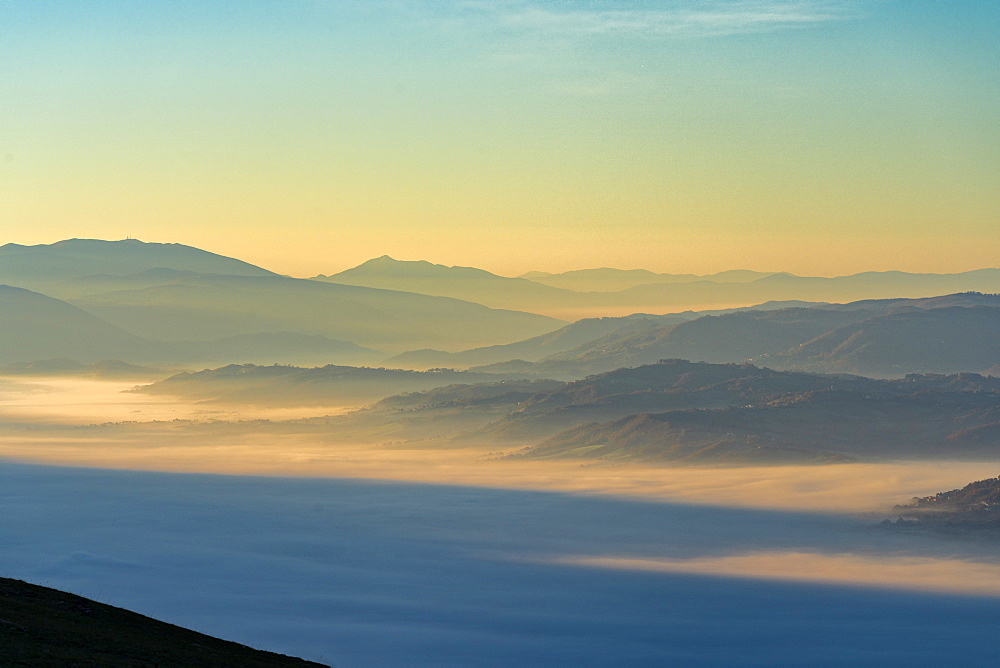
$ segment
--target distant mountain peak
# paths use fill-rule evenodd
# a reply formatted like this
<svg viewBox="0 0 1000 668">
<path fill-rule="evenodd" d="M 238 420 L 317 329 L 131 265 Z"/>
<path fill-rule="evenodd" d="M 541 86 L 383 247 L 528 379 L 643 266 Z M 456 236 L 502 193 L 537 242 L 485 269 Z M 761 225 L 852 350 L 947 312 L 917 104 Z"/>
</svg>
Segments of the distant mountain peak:
<svg viewBox="0 0 1000 668">
<path fill-rule="evenodd" d="M 400 260 L 387 255 L 383 255 L 369 260 L 353 268 L 356 269 L 363 267 L 384 269 L 396 267 L 413 267 L 428 268 L 449 269 L 454 267 L 433 263 L 426 260 Z"/>
<path fill-rule="evenodd" d="M 9 243 L 0 247 L 0 282 L 12 283 L 33 289 L 43 287 L 48 291 L 54 282 L 75 280 L 81 277 L 99 274 L 118 276 L 138 274 L 152 270 L 226 275 L 273 276 L 273 272 L 241 260 L 179 243 L 146 242 L 131 238 L 111 241 L 107 240 L 71 238 L 49 244 L 23 245 Z"/>
<path fill-rule="evenodd" d="M 332 274 L 328 278 L 342 278 L 365 275 L 379 275 L 400 277 L 423 278 L 449 277 L 462 278 L 503 278 L 489 272 L 478 268 L 458 266 L 449 266 L 430 262 L 426 260 L 401 260 L 395 259 L 388 255 L 383 255 L 336 274 Z"/>
<path fill-rule="evenodd" d="M 117 244 L 135 244 L 144 245 L 147 243 L 134 238 L 128 237 L 124 239 L 114 240 L 106 240 L 86 238 L 73 238 L 61 240 L 50 244 L 37 244 L 36 247 L 43 247 L 45 246 L 62 248 L 71 246 L 92 245 Z M 156 244 L 152 242 L 156 245 L 171 245 L 175 246 L 181 244 Z"/>
</svg>

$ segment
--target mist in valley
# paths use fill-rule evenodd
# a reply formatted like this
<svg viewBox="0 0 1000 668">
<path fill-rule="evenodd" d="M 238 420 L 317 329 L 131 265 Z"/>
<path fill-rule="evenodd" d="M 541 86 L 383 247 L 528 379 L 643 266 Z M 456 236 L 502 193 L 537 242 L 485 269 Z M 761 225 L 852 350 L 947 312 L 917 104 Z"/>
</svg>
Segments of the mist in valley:
<svg viewBox="0 0 1000 668">
<path fill-rule="evenodd" d="M 995 665 L 1000 595 L 1000 194 L 997 185 L 1000 4 L 843 0 L 589 0 L 585 2 L 332 2 L 146 3 L 16 0 L 0 3 L 0 58 L 15 65 L 0 80 L 0 183 L 0 651 L 49 665 L 61 640 L 79 663 L 101 663 L 103 637 L 138 664 L 171 665 L 127 624 L 105 623 L 87 597 L 218 637 L 342 668 L 393 666 L 898 666 Z M 11 578 L 50 587 L 61 608 L 36 615 L 37 591 Z M 214 650 L 184 641 L 182 654 L 218 664 Z"/>
<path fill-rule="evenodd" d="M 995 474 L 997 462 L 940 460 L 769 467 L 668 466 L 649 463 L 511 458 L 491 443 L 422 445 L 418 442 L 344 439 L 336 421 L 350 418 L 349 406 L 283 408 L 269 415 L 256 405 L 199 403 L 131 393 L 132 382 L 7 377 L 2 380 L 3 573 L 65 589 L 240 642 L 344 666 L 394 664 L 662 665 L 666 660 L 702 665 L 724 662 L 796 663 L 795 642 L 807 644 L 823 664 L 885 659 L 927 665 L 942 661 L 959 646 L 972 661 L 992 651 L 980 634 L 1000 610 L 1000 559 L 991 540 L 883 530 L 893 505 Z M 960 611 L 964 622 L 944 639 L 929 631 Z M 846 624 L 856 630 L 846 638 L 829 630 Z M 886 641 L 887 632 L 907 641 Z"/>
<path fill-rule="evenodd" d="M 37 319 L 15 314 L 6 324 L 19 332 L 0 371 L 0 574 L 66 590 L 230 640 L 339 666 L 404 665 L 779 665 L 867 663 L 938 665 L 959 652 L 974 661 L 992 655 L 991 626 L 1000 610 L 1000 559 L 989 521 L 972 526 L 901 520 L 904 504 L 991 477 L 1000 461 L 999 359 L 989 337 L 1000 305 L 995 295 L 965 293 L 922 299 L 876 300 L 850 304 L 768 304 L 722 313 L 643 314 L 550 325 L 548 334 L 451 351 L 417 349 L 387 357 L 380 366 L 264 362 L 309 360 L 330 345 L 307 334 L 243 335 L 245 346 L 212 345 L 224 366 L 203 367 L 163 357 L 165 347 L 151 340 L 120 348 L 127 360 L 70 359 L 71 323 L 85 321 L 99 329 L 88 350 L 106 353 L 109 330 L 62 306 Z M 30 336 L 27 327 L 62 333 L 50 340 Z"/>
</svg>

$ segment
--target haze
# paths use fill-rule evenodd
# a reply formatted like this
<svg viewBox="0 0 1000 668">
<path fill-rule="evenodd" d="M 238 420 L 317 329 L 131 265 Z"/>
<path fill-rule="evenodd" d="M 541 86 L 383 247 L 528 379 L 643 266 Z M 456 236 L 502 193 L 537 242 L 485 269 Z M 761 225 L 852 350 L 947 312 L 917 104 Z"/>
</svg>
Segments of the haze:
<svg viewBox="0 0 1000 668">
<path fill-rule="evenodd" d="M 762 638 L 750 661 L 784 666 L 824 657 L 834 664 L 886 656 L 882 635 L 890 628 L 919 641 L 892 645 L 890 656 L 911 665 L 935 665 L 956 654 L 983 658 L 993 653 L 991 626 L 1000 607 L 1000 567 L 991 536 L 883 526 L 901 504 L 991 475 L 997 463 L 1000 350 L 991 343 L 1000 313 L 1000 296 L 977 292 L 832 304 L 815 300 L 754 304 L 728 311 L 639 314 L 566 323 L 526 311 L 491 308 L 440 293 L 529 307 L 565 299 L 628 299 L 629 290 L 588 293 L 483 272 L 377 258 L 345 276 L 298 280 L 181 244 L 70 239 L 49 245 L 0 247 L 0 277 L 29 287 L 1 288 L 0 450 L 5 523 L 2 573 L 67 590 L 239 642 L 340 665 L 657 665 L 679 661 L 699 666 L 748 662 L 746 645 L 726 640 L 735 632 Z M 953 275 L 894 274 L 823 280 L 739 273 L 707 278 L 641 273 L 637 290 L 677 301 L 687 289 L 751 296 L 758 290 L 790 289 L 812 294 L 994 285 L 996 270 Z M 249 362 L 329 357 L 410 363 L 417 368 L 336 364 L 313 367 Z M 851 627 L 858 609 L 866 610 L 865 632 L 830 645 L 829 630 Z M 486 345 L 456 350 L 404 350 L 427 340 L 452 343 L 469 339 Z M 366 286 L 366 282 L 407 288 L 407 282 L 437 295 Z M 590 272 L 614 283 L 635 274 Z M 963 610 L 960 626 L 947 621 L 956 607 Z M 217 361 L 223 365 L 200 369 L 191 360 Z M 388 340 L 404 353 L 376 350 Z M 213 342 L 195 333 L 228 334 Z M 126 359 L 91 361 L 110 352 Z M 948 628 L 946 641 L 927 628 Z M 900 605 L 914 613 L 900 622 Z"/>
<path fill-rule="evenodd" d="M 0 209 L 6 232 L 25 245 L 78 236 L 178 241 L 239 257 L 297 277 L 336 272 L 382 254 L 484 268 L 504 275 L 608 266 L 701 274 L 735 268 L 833 276 L 872 270 L 952 272 L 997 265 L 999 197 L 996 183 L 999 145 L 997 3 L 876 0 L 617 2 L 289 2 L 284 0 L 148 3 L 12 0 L 0 5 L 0 56 L 11 68 L 0 84 L 5 119 L 0 141 L 0 176 L 7 185 Z"/>
<path fill-rule="evenodd" d="M 4 378 L 4 405 L 0 410 L 0 420 L 10 426 L 0 437 L 0 447 L 7 457 L 28 462 L 182 472 L 378 479 L 519 489 L 537 489 L 730 506 L 817 511 L 882 512 L 899 501 L 963 484 L 983 471 L 983 462 L 906 462 L 836 466 L 801 466 L 718 468 L 635 465 L 610 463 L 582 466 L 577 462 L 496 460 L 494 446 L 438 449 L 367 442 L 338 442 L 332 448 L 330 433 L 301 434 L 302 427 L 255 435 L 253 421 L 263 419 L 277 420 L 317 414 L 336 415 L 352 408 L 336 406 L 267 410 L 256 405 L 191 403 L 128 393 L 133 385 L 110 381 L 43 379 L 14 383 Z M 21 423 L 57 425 L 106 424 L 105 429 L 62 430 L 57 439 L 46 433 L 37 437 L 16 428 Z"/>
<path fill-rule="evenodd" d="M 988 544 L 879 533 L 873 527 L 896 502 L 961 485 L 985 471 L 983 462 L 930 462 L 731 468 L 498 460 L 489 447 L 440 448 L 345 441 L 327 429 L 311 430 L 300 422 L 262 424 L 257 406 L 192 404 L 125 393 L 131 382 L 7 377 L 0 449 L 4 454 L 5 572 L 49 583 L 257 646 L 355 665 L 492 665 L 479 652 L 488 651 L 545 665 L 605 665 L 627 655 L 630 665 L 653 665 L 687 655 L 691 663 L 738 662 L 744 650 L 713 641 L 733 631 L 798 626 L 797 635 L 814 649 L 823 645 L 816 633 L 855 606 L 866 607 L 874 631 L 891 616 L 901 594 L 922 625 L 938 618 L 938 609 L 962 603 L 965 650 L 977 657 L 977 628 L 1000 606 L 1000 565 Z M 665 618 L 639 588 L 703 605 L 719 621 L 699 625 L 699 634 L 667 643 L 636 642 L 635 634 L 653 634 Z M 815 623 L 804 623 L 764 603 L 772 597 L 813 600 Z M 948 657 L 948 646 L 915 640 L 902 656 L 915 665 Z M 875 657 L 864 635 L 829 652 L 831 657 Z M 803 657 L 777 641 L 754 655 L 782 665 Z M 621 625 L 588 613 L 596 596 L 613 610 L 632 609 Z M 237 605 L 241 581 L 270 588 L 254 606 Z M 432 632 L 400 615 L 416 605 L 436 629 Z M 541 593 L 550 601 L 532 613 L 524 601 Z M 344 570 L 360 549 L 379 555 Z M 747 607 L 762 615 L 755 623 L 735 612 Z M 116 469 L 120 471 L 50 468 L 53 464 Z M 487 609 L 467 599 L 470 586 Z M 533 625 L 542 637 L 524 633 L 523 624 Z M 265 586 L 257 573 L 264 566 L 270 573 Z"/>
<path fill-rule="evenodd" d="M 371 0 L 180 0 L 164 3 L 100 0 L 0 1 L 0 487 L 0 576 L 43 584 L 244 644 L 338 666 L 926 666 L 994 664 L 1000 611 L 1000 171 L 1000 3 L 917 0 Z M 0 618 L 0 639 L 31 630 Z"/>
</svg>

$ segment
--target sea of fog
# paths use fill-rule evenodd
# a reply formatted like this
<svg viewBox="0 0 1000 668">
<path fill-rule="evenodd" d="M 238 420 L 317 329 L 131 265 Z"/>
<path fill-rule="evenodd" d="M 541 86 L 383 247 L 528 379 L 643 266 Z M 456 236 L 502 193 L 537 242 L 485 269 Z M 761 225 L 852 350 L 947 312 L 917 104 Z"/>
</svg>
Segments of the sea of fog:
<svg viewBox="0 0 1000 668">
<path fill-rule="evenodd" d="M 589 465 L 572 462 L 496 461 L 473 449 L 429 451 L 337 442 L 302 433 L 256 433 L 251 425 L 124 425 L 119 429 L 74 427 L 74 421 L 117 419 L 123 410 L 156 410 L 191 416 L 197 407 L 126 408 L 105 395 L 115 386 L 25 384 L 17 389 L 4 384 L 0 449 L 0 574 L 56 587 L 242 643 L 346 667 L 378 666 L 946 665 L 958 660 L 971 665 L 995 665 L 994 633 L 1000 616 L 1000 555 L 994 542 L 884 531 L 875 526 L 893 503 L 997 474 L 991 464 L 952 462 L 720 469 Z"/>
</svg>

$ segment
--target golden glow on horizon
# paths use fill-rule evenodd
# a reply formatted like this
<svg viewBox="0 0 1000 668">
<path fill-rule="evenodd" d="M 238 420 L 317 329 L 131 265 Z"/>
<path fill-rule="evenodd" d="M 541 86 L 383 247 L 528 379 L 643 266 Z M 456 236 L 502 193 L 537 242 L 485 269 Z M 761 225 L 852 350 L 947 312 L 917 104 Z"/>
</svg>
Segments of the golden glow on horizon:
<svg viewBox="0 0 1000 668">
<path fill-rule="evenodd" d="M 914 557 L 902 555 L 877 556 L 849 553 L 821 553 L 785 551 L 765 551 L 714 558 L 672 559 L 619 557 L 572 557 L 555 559 L 554 563 L 609 569 L 722 576 L 769 580 L 869 587 L 888 589 L 927 591 L 982 596 L 1000 596 L 1000 564 L 959 558 Z"/>
<path fill-rule="evenodd" d="M 579 460 L 496 460 L 487 456 L 499 446 L 489 445 L 439 449 L 409 447 L 397 448 L 364 441 L 331 441 L 329 434 L 265 431 L 237 420 L 278 419 L 341 413 L 343 406 L 266 410 L 256 406 L 162 400 L 143 395 L 121 393 L 137 382 L 7 377 L 0 378 L 0 419 L 9 423 L 31 422 L 43 426 L 136 420 L 142 422 L 120 431 L 102 431 L 98 442 L 94 433 L 50 432 L 0 434 L 0 457 L 38 463 L 164 471 L 389 479 L 519 489 L 539 489 L 688 503 L 826 513 L 879 513 L 909 499 L 959 487 L 984 476 L 984 462 L 948 461 L 726 468 L 654 466 L 603 462 L 584 467 Z M 176 418 L 200 422 L 204 430 L 195 423 L 171 423 Z M 235 421 L 227 425 L 215 419 Z"/>
<path fill-rule="evenodd" d="M 871 270 L 954 272 L 1000 265 L 1000 191 L 997 187 L 996 40 L 978 30 L 990 17 L 917 3 L 866 3 L 842 12 L 828 4 L 794 3 L 811 18 L 793 29 L 781 20 L 758 33 L 752 8 L 733 13 L 717 2 L 719 23 L 689 26 L 674 10 L 636 13 L 634 21 L 653 21 L 643 36 L 601 28 L 601 13 L 547 11 L 544 24 L 505 14 L 516 6 L 411 8 L 401 14 L 373 13 L 352 4 L 247 2 L 244 17 L 182 6 L 164 10 L 173 22 L 137 5 L 126 20 L 100 1 L 86 6 L 66 2 L 61 11 L 86 11 L 94 31 L 66 31 L 57 11 L 33 15 L 31 2 L 0 4 L 0 19 L 20 28 L 0 53 L 21 65 L 0 86 L 7 107 L 0 142 L 0 216 L 7 224 L 5 241 L 34 245 L 72 237 L 178 242 L 236 257 L 297 277 L 333 273 L 380 255 L 478 267 L 505 275 L 609 266 L 676 273 L 707 273 L 736 268 L 837 276 Z"/>
</svg>

